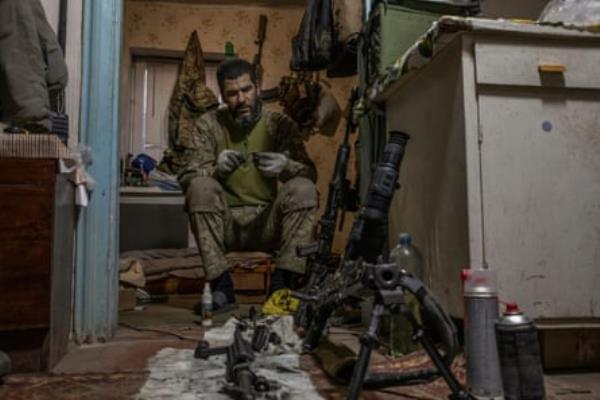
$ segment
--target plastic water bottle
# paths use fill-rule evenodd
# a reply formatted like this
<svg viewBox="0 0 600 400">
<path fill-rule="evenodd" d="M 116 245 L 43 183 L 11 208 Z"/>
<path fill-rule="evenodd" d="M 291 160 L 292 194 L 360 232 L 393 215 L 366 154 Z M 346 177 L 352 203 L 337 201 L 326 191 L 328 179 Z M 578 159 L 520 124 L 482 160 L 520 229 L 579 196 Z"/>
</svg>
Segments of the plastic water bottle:
<svg viewBox="0 0 600 400">
<path fill-rule="evenodd" d="M 206 281 L 205 284 L 202 296 L 202 326 L 212 326 L 212 304 L 213 306 L 212 292 L 210 286 L 210 282 Z"/>
<path fill-rule="evenodd" d="M 419 250 L 413 245 L 411 236 L 407 233 L 402 233 L 399 237 L 399 244 L 390 252 L 390 262 L 395 263 L 398 267 L 407 271 L 419 279 L 423 280 L 423 259 Z M 391 317 L 390 334 L 390 347 L 392 356 L 396 357 L 413 352 L 419 347 L 412 339 L 413 333 L 412 325 L 403 315 L 395 315 Z M 417 320 L 420 320 L 418 309 L 418 303 L 415 297 L 410 293 L 406 292 L 404 298 L 405 303 L 409 309 L 411 309 Z"/>
<path fill-rule="evenodd" d="M 532 321 L 519 311 L 517 304 L 509 302 L 506 306 L 506 311 L 496 324 L 496 330 L 505 400 L 543 400 L 545 396 L 543 372 L 537 330 Z"/>
</svg>

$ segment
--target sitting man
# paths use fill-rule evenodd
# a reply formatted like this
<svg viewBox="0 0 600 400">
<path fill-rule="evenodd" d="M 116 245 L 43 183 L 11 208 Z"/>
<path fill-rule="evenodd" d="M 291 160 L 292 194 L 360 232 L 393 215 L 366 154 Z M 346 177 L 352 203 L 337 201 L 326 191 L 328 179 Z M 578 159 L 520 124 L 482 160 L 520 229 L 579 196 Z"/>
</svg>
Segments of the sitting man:
<svg viewBox="0 0 600 400">
<path fill-rule="evenodd" d="M 311 243 L 317 207 L 316 169 L 307 154 L 297 126 L 291 119 L 279 113 L 263 109 L 256 84 L 256 76 L 252 65 L 245 60 L 236 59 L 223 62 L 216 71 L 222 98 L 227 107 L 207 112 L 197 119 L 189 147 L 186 151 L 187 164 L 179 175 L 179 181 L 186 194 L 186 207 L 207 279 L 211 281 L 214 311 L 224 310 L 235 303 L 234 290 L 225 253 L 229 251 L 263 251 L 276 253 L 276 269 L 271 278 L 270 294 L 279 289 L 291 288 L 305 269 L 305 260 L 296 256 L 296 246 Z M 194 310 L 201 313 L 201 302 Z"/>
</svg>

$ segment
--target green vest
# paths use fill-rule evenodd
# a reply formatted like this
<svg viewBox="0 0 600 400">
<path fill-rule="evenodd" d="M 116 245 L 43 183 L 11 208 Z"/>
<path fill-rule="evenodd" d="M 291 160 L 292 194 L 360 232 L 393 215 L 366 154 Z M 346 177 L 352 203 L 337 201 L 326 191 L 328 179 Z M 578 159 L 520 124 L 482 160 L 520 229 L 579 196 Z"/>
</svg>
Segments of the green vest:
<svg viewBox="0 0 600 400">
<path fill-rule="evenodd" d="M 225 149 L 230 149 L 239 151 L 246 156 L 246 161 L 241 165 L 222 182 L 226 195 L 228 206 L 266 205 L 273 202 L 277 194 L 277 178 L 265 178 L 252 161 L 251 153 L 256 152 L 274 152 L 274 140 L 268 129 L 264 114 L 247 136 L 227 112 L 218 112 L 218 120 L 224 128 L 224 140 L 217 145 L 218 154 Z"/>
</svg>

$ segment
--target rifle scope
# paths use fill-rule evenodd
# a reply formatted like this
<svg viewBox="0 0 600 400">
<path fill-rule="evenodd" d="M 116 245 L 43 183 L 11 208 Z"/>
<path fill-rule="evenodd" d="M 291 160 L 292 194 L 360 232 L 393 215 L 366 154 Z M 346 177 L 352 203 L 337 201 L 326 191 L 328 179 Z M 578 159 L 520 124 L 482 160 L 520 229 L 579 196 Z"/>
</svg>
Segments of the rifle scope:
<svg viewBox="0 0 600 400">
<path fill-rule="evenodd" d="M 346 259 L 355 260 L 361 257 L 366 261 L 372 263 L 377 262 L 377 258 L 382 254 L 387 235 L 387 221 L 390 206 L 395 190 L 399 188 L 398 182 L 400 166 L 404 156 L 405 148 L 410 136 L 405 133 L 397 131 L 391 131 L 381 160 L 377 165 L 373 175 L 365 204 L 353 226 L 346 252 Z"/>
</svg>

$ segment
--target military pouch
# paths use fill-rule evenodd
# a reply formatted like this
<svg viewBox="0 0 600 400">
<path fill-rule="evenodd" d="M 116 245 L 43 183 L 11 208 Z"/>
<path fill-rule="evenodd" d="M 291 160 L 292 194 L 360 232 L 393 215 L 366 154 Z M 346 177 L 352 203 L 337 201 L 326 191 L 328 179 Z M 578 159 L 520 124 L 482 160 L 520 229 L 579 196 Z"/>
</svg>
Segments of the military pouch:
<svg viewBox="0 0 600 400">
<path fill-rule="evenodd" d="M 68 131 L 69 129 L 69 119 L 67 114 L 59 112 L 51 112 L 51 133 L 56 135 L 66 145 L 68 145 L 68 141 L 69 135 Z"/>
<path fill-rule="evenodd" d="M 290 63 L 290 69 L 298 71 L 315 71 L 325 69 L 330 61 L 334 32 L 331 0 L 309 0 L 309 2 L 302 20 L 297 34 L 292 40 L 292 57 Z"/>
</svg>

